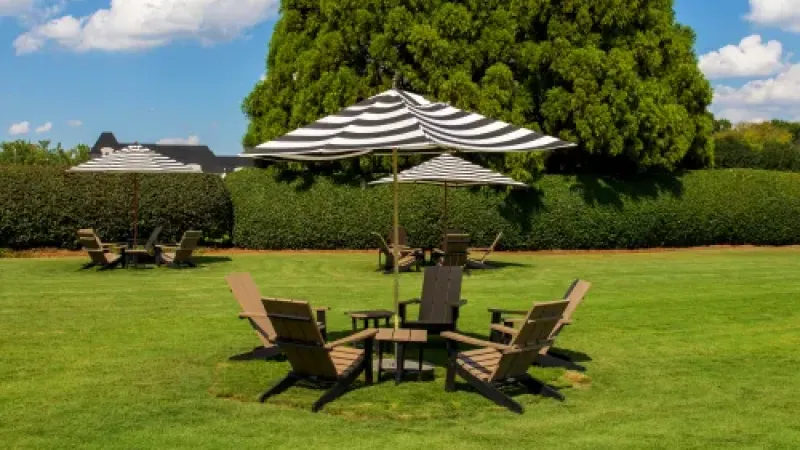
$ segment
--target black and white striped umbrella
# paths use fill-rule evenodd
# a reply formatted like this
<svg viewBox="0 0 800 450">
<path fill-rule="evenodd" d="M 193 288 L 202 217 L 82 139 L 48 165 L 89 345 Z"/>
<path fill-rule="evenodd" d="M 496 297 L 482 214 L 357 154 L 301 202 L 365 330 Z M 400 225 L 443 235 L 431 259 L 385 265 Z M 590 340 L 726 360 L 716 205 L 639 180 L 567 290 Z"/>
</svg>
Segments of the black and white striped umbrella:
<svg viewBox="0 0 800 450">
<path fill-rule="evenodd" d="M 397 179 L 398 183 L 417 183 L 436 184 L 451 187 L 487 185 L 502 185 L 518 187 L 526 187 L 525 184 L 491 170 L 458 157 L 445 153 L 423 163 L 398 173 Z M 394 182 L 394 176 L 388 176 L 372 182 L 369 184 L 389 184 Z"/>
<path fill-rule="evenodd" d="M 88 161 L 69 169 L 70 172 L 110 172 L 143 173 L 188 172 L 200 172 L 201 169 L 184 164 L 144 147 L 135 145 L 114 152 Z"/>
<path fill-rule="evenodd" d="M 498 153 L 503 152 L 549 150 L 574 146 L 574 144 L 477 114 L 464 111 L 444 103 L 431 102 L 418 95 L 395 89 L 391 89 L 280 137 L 247 150 L 241 156 L 264 157 L 303 160 L 328 160 L 358 156 L 378 151 L 395 150 L 399 153 L 420 153 L 425 150 L 445 148 L 457 151 Z"/>
</svg>

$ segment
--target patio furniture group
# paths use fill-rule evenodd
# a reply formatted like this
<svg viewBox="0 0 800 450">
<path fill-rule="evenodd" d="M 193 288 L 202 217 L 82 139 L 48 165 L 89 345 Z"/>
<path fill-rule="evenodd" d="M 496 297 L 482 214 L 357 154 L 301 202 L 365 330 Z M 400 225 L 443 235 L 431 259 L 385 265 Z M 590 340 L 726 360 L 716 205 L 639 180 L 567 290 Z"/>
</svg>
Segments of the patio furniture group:
<svg viewBox="0 0 800 450">
<path fill-rule="evenodd" d="M 572 315 L 592 284 L 582 280 L 574 280 L 562 300 L 533 304 L 528 311 L 490 308 L 489 337 L 485 340 L 459 333 L 456 325 L 460 309 L 467 302 L 460 298 L 462 271 L 460 266 L 435 266 L 425 268 L 421 298 L 401 303 L 399 314 L 400 327 L 388 327 L 393 312 L 385 310 L 348 311 L 353 327 L 353 335 L 327 343 L 326 307 L 314 308 L 306 301 L 263 297 L 248 273 L 229 274 L 226 278 L 231 291 L 241 307 L 240 318 L 248 319 L 262 345 L 248 353 L 257 358 L 269 359 L 283 354 L 292 366 L 289 374 L 259 397 L 262 402 L 301 381 L 329 388 L 311 408 L 316 411 L 343 394 L 360 374 L 364 373 L 366 386 L 373 383 L 373 351 L 377 350 L 378 382 L 385 369 L 383 355 L 387 347 L 395 347 L 393 364 L 395 384 L 400 383 L 406 373 L 405 356 L 409 344 L 417 347 L 416 373 L 422 379 L 424 350 L 433 335 L 444 341 L 447 351 L 445 391 L 454 391 L 456 375 L 486 398 L 517 413 L 523 413 L 523 407 L 500 389 L 508 385 L 517 385 L 532 393 L 563 400 L 563 395 L 556 389 L 530 376 L 528 369 L 532 364 L 562 367 L 575 370 L 584 370 L 563 356 L 551 352 L 554 341 L 564 326 L 572 323 Z M 408 320 L 406 306 L 419 304 L 418 320 Z M 362 330 L 358 325 L 357 320 L 363 320 Z M 461 350 L 458 345 L 474 348 Z M 384 321 L 383 328 L 378 327 L 379 321 Z"/>
</svg>

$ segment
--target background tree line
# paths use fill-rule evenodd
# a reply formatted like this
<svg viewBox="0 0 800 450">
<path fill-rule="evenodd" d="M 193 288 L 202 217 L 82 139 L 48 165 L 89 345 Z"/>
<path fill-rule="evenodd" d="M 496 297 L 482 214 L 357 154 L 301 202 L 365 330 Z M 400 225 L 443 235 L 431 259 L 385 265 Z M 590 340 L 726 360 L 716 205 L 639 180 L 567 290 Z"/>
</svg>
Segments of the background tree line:
<svg viewBox="0 0 800 450">
<path fill-rule="evenodd" d="M 60 142 L 51 148 L 51 141 L 47 140 L 42 140 L 35 142 L 20 140 L 0 142 L 0 164 L 5 165 L 38 165 L 61 166 L 72 166 L 87 161 L 89 157 L 90 148 L 84 144 L 80 144 L 75 147 L 70 149 L 64 149 Z"/>
</svg>

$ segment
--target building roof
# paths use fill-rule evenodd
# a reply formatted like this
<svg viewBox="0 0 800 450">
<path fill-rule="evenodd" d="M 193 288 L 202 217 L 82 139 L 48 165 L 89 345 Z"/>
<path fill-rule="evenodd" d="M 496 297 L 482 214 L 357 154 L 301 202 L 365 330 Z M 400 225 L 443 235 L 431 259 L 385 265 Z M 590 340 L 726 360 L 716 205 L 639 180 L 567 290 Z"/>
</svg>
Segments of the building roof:
<svg viewBox="0 0 800 450">
<path fill-rule="evenodd" d="M 162 155 L 176 160 L 184 164 L 196 164 L 202 167 L 203 172 L 220 174 L 231 172 L 238 168 L 254 166 L 251 158 L 245 158 L 234 156 L 216 156 L 207 145 L 173 145 L 142 143 L 137 143 Z M 116 151 L 136 143 L 122 143 L 117 140 L 113 133 L 103 131 L 89 153 L 93 156 L 101 156 L 103 148 L 111 148 Z"/>
</svg>

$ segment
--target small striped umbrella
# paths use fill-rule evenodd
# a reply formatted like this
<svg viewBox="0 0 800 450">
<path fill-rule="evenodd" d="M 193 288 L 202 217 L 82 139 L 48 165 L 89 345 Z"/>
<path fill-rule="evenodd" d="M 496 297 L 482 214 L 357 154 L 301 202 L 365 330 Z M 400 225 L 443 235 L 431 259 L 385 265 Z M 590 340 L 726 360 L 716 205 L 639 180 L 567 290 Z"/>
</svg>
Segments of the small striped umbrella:
<svg viewBox="0 0 800 450">
<path fill-rule="evenodd" d="M 447 228 L 447 211 L 448 187 L 464 187 L 484 185 L 510 186 L 516 188 L 523 188 L 528 186 L 511 178 L 458 157 L 445 153 L 418 165 L 397 173 L 397 183 L 416 183 L 442 185 L 444 189 L 444 228 Z M 373 185 L 394 183 L 394 176 L 388 176 L 369 183 Z"/>
<path fill-rule="evenodd" d="M 88 161 L 68 169 L 68 172 L 104 172 L 131 173 L 133 177 L 133 196 L 132 207 L 134 215 L 133 224 L 133 241 L 136 242 L 138 237 L 138 205 L 139 189 L 138 174 L 143 173 L 196 173 L 202 171 L 197 167 L 189 166 L 139 145 L 133 145 L 120 150 Z"/>
<path fill-rule="evenodd" d="M 399 226 L 397 168 L 398 154 L 441 153 L 442 149 L 464 152 L 503 153 L 507 152 L 552 150 L 576 145 L 540 133 L 459 109 L 441 102 L 431 102 L 419 95 L 393 88 L 294 131 L 245 151 L 241 156 L 295 160 L 324 161 L 391 151 L 392 157 L 394 187 L 393 240 L 398 242 Z M 395 247 L 394 286 L 394 301 L 396 312 L 399 298 L 399 273 L 397 247 Z M 399 324 L 395 316 L 395 328 Z"/>
</svg>

